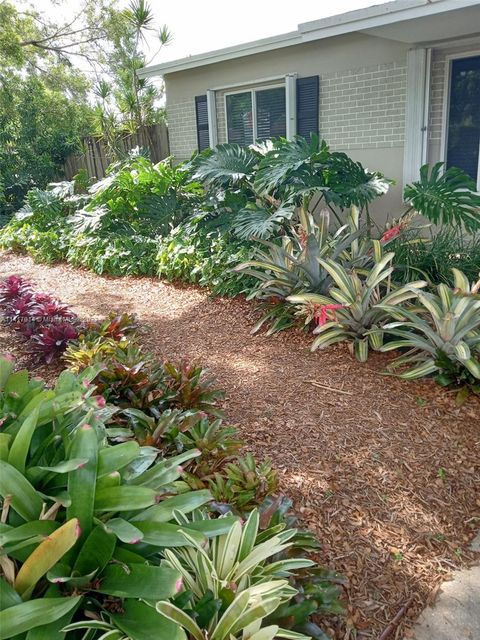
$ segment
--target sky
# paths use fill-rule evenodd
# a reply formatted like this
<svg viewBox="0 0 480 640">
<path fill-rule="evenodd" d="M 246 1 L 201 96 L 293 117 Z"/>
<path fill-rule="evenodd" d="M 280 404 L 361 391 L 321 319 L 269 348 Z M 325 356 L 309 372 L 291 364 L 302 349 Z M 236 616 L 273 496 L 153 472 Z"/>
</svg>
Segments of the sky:
<svg viewBox="0 0 480 640">
<path fill-rule="evenodd" d="M 298 24 L 304 22 L 374 5 L 380 4 L 386 0 L 234 0 L 167 0 L 146 0 L 154 12 L 158 26 L 166 24 L 172 34 L 172 42 L 149 62 L 160 63 L 187 56 L 296 30 Z M 67 17 L 78 9 L 79 0 L 64 0 L 60 3 L 49 0 L 33 0 L 32 4 L 50 17 L 58 16 L 60 12 Z M 152 56 L 157 48 L 150 38 Z M 128 6 L 128 0 L 119 0 L 120 6 Z"/>
</svg>

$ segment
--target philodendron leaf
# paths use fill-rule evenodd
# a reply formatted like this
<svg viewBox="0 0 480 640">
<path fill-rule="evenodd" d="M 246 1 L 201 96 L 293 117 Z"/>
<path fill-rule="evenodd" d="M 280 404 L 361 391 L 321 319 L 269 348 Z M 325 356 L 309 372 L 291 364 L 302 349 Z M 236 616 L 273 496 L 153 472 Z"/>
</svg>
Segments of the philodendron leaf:
<svg viewBox="0 0 480 640">
<path fill-rule="evenodd" d="M 65 554 L 68 550 L 72 548 L 80 536 L 79 519 L 73 518 L 52 533 L 42 542 L 38 546 L 23 564 L 18 573 L 15 582 L 15 588 L 24 600 L 29 598 L 35 586 L 41 577 L 47 573 Z"/>
<path fill-rule="evenodd" d="M 154 566 L 134 564 L 128 566 L 116 564 L 110 564 L 102 573 L 98 591 L 112 596 L 124 598 L 141 598 L 149 600 L 158 600 L 175 596 L 182 587 L 181 574 L 168 566 Z"/>
<path fill-rule="evenodd" d="M 9 607 L 0 613 L 0 640 L 8 640 L 26 632 L 36 627 L 49 624 L 60 618 L 76 607 L 83 596 L 81 596 L 67 598 L 63 597 L 55 598 L 43 598 L 33 600 Z"/>
<path fill-rule="evenodd" d="M 21 472 L 5 461 L 0 461 L 0 494 L 4 499 L 8 496 L 11 496 L 11 506 L 25 521 L 36 520 L 39 518 L 42 508 L 43 500 L 34 488 L 28 481 Z"/>
<path fill-rule="evenodd" d="M 118 627 L 132 640 L 151 640 L 154 638 L 168 638 L 168 640 L 186 640 L 186 635 L 182 628 L 176 623 L 169 620 L 158 612 L 152 607 L 143 602 L 131 599 L 126 599 L 123 604 L 123 614 L 114 613 L 110 615 L 112 619 Z"/>
</svg>

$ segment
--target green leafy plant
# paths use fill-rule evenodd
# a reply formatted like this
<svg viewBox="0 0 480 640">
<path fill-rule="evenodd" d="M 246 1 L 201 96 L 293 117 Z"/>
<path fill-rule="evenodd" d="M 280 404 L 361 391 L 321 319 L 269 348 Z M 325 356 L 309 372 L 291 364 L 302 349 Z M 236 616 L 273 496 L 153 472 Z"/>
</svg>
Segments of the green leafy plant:
<svg viewBox="0 0 480 640">
<path fill-rule="evenodd" d="M 165 550 L 166 565 L 180 572 L 186 591 L 173 599 L 173 603 L 163 599 L 155 605 L 158 611 L 184 628 L 190 636 L 198 640 L 209 638 L 228 640 L 232 638 L 271 639 L 275 637 L 300 638 L 304 636 L 281 629 L 276 625 L 264 626 L 263 620 L 296 594 L 296 590 L 289 585 L 286 578 L 298 569 L 313 566 L 313 562 L 304 558 L 289 558 L 273 561 L 268 560 L 292 546 L 295 530 L 284 530 L 259 533 L 259 513 L 254 509 L 243 527 L 238 522 L 231 525 L 228 532 L 215 538 L 205 547 L 195 544 L 186 533 L 184 538 L 195 545 L 193 550 L 179 549 L 175 554 Z"/>
<path fill-rule="evenodd" d="M 348 341 L 355 356 L 361 363 L 367 360 L 369 346 L 378 351 L 383 344 L 384 326 L 389 318 L 385 305 L 391 308 L 417 296 L 420 289 L 427 284 L 423 281 L 412 282 L 401 288 L 394 287 L 390 280 L 393 269 L 391 264 L 395 254 L 391 253 L 382 256 L 380 243 L 376 242 L 375 265 L 371 270 L 348 271 L 330 259 L 320 260 L 320 264 L 331 276 L 336 285 L 330 289 L 328 297 L 311 294 L 291 296 L 287 299 L 292 303 L 302 305 L 300 313 L 306 315 L 306 323 L 316 320 L 317 326 L 313 332 L 318 335 L 312 345 L 312 350 L 323 348 L 342 341 Z"/>
<path fill-rule="evenodd" d="M 92 387 L 85 395 L 85 382 L 91 381 L 95 371 L 85 372 L 80 379 L 67 371 L 61 375 L 54 390 L 45 391 L 38 382 L 29 381 L 27 371 L 13 373 L 13 362 L 2 359 L 0 363 L 0 402 L 21 401 L 25 407 L 17 414 L 9 409 L 3 424 L 0 489 L 3 506 L 0 539 L 3 575 L 1 579 L 2 603 L 0 614 L 0 637 L 6 639 L 32 631 L 50 638 L 65 628 L 69 637 L 76 637 L 76 630 L 88 627 L 95 620 L 90 637 L 97 638 L 105 631 L 105 622 L 134 640 L 145 640 L 143 629 L 136 629 L 139 620 L 181 640 L 183 634 L 146 603 L 174 596 L 182 587 L 180 572 L 161 562 L 162 549 L 195 544 L 204 547 L 207 537 L 229 532 L 233 518 L 172 524 L 173 513 L 180 509 L 183 515 L 208 503 L 212 499 L 208 491 L 186 492 L 184 483 L 178 482 L 182 465 L 199 454 L 194 450 L 169 459 L 161 459 L 148 448 L 143 448 L 133 441 L 114 446 L 107 445 L 104 414 L 99 413 Z M 177 484 L 184 493 L 176 493 Z"/>
<path fill-rule="evenodd" d="M 471 286 L 463 273 L 454 270 L 455 289 L 450 288 L 443 284 L 438 285 L 435 292 L 418 292 L 419 307 L 410 310 L 392 307 L 388 303 L 382 306 L 396 321 L 385 325 L 384 330 L 398 338 L 385 344 L 381 350 L 386 351 L 401 348 L 410 349 L 408 353 L 399 357 L 389 367 L 394 371 L 401 367 L 408 367 L 399 374 L 402 378 L 413 379 L 433 374 L 439 383 L 445 385 L 454 384 L 458 385 L 469 384 L 475 389 L 479 387 L 480 373 L 480 299 L 478 295 L 478 285 Z"/>
<path fill-rule="evenodd" d="M 272 468 L 271 462 L 267 459 L 258 465 L 251 453 L 227 464 L 223 473 L 216 473 L 213 479 L 209 480 L 209 488 L 216 501 L 229 504 L 239 511 L 248 511 L 262 503 L 265 497 L 274 493 L 278 488 L 278 475 Z"/>
<path fill-rule="evenodd" d="M 420 170 L 420 180 L 406 186 L 404 190 L 404 200 L 410 204 L 410 208 L 423 215 L 435 224 L 452 225 L 459 227 L 464 226 L 466 230 L 471 231 L 480 229 L 480 196 L 476 192 L 476 186 L 473 180 L 459 168 L 451 167 L 443 171 L 443 161 L 432 166 L 423 165 Z"/>
</svg>

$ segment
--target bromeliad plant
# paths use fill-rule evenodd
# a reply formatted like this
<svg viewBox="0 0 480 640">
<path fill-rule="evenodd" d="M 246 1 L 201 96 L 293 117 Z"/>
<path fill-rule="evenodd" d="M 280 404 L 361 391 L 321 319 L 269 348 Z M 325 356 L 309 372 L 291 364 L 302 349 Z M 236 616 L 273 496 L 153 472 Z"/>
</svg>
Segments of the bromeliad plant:
<svg viewBox="0 0 480 640">
<path fill-rule="evenodd" d="M 235 269 L 257 279 L 259 284 L 249 293 L 247 299 L 262 300 L 267 307 L 267 311 L 251 332 L 255 333 L 267 322 L 272 322 L 268 334 L 288 327 L 294 323 L 293 309 L 284 303 L 289 297 L 306 293 L 326 295 L 333 283 L 332 276 L 322 263 L 322 259 L 329 258 L 343 264 L 346 268 L 367 266 L 373 260 L 373 246 L 360 224 L 359 211 L 356 207 L 352 207 L 347 224 L 342 226 L 334 233 L 329 232 L 330 214 L 326 209 L 319 213 L 318 223 L 311 214 L 301 210 L 300 215 L 300 226 L 288 236 L 283 236 L 281 246 L 272 242 L 261 241 L 266 250 L 257 249 L 255 259 L 239 265 Z"/>
<path fill-rule="evenodd" d="M 206 546 L 199 545 L 189 536 L 188 532 L 182 533 L 191 547 L 175 551 L 165 550 L 166 566 L 181 573 L 185 591 L 169 601 L 163 600 L 156 604 L 157 611 L 185 629 L 192 640 L 230 640 L 234 639 L 251 640 L 272 640 L 276 637 L 302 640 L 307 637 L 295 632 L 279 628 L 277 624 L 265 625 L 264 619 L 290 600 L 298 591 L 288 583 L 287 578 L 297 570 L 315 565 L 311 560 L 299 557 L 275 559 L 294 545 L 296 529 L 287 530 L 282 526 L 259 532 L 259 512 L 254 509 L 243 526 L 238 522 L 231 523 L 228 532 L 211 539 Z M 183 517 L 178 521 L 188 526 L 188 518 Z"/>
<path fill-rule="evenodd" d="M 35 291 L 31 283 L 18 276 L 11 276 L 0 282 L 0 311 L 5 321 L 29 341 L 30 352 L 38 359 L 50 363 L 62 354 L 70 341 L 77 338 L 79 321 L 76 315 L 66 306 L 48 294 Z"/>
<path fill-rule="evenodd" d="M 389 367 L 394 371 L 401 367 L 408 368 L 399 374 L 402 378 L 413 379 L 432 374 L 441 385 L 466 385 L 475 390 L 480 390 L 480 310 L 479 283 L 470 285 L 464 273 L 454 269 L 454 289 L 439 283 L 436 292 L 419 292 L 418 296 L 419 308 L 409 309 L 392 308 L 387 302 L 382 308 L 396 320 L 385 325 L 383 329 L 398 339 L 384 345 L 381 350 L 388 351 L 399 348 L 406 348 L 410 350 L 407 354 L 399 357 Z"/>
<path fill-rule="evenodd" d="M 151 629 L 181 640 L 185 635 L 152 608 L 155 601 L 175 595 L 182 589 L 181 573 L 161 561 L 162 549 L 195 544 L 204 547 L 207 538 L 228 532 L 234 519 L 230 517 L 211 521 L 171 523 L 175 511 L 187 513 L 203 506 L 212 499 L 208 491 L 188 492 L 188 487 L 178 479 L 182 472 L 181 465 L 199 454 L 194 450 L 169 459 L 158 459 L 158 451 L 131 442 L 109 447 L 104 420 L 109 414 L 92 394 L 94 387 L 90 384 L 95 372 L 87 370 L 79 379 L 69 372 L 62 373 L 54 390 L 46 391 L 39 382 L 30 381 L 26 370 L 13 374 L 13 362 L 2 359 L 0 363 L 0 403 L 3 407 L 0 470 L 0 495 L 2 499 L 2 520 L 0 526 L 1 599 L 0 636 L 2 640 L 35 632 L 35 637 L 54 638 L 65 628 L 68 638 L 84 637 L 78 630 L 89 627 L 91 639 L 104 637 L 106 628 L 116 630 L 107 637 L 127 637 L 133 640 L 146 640 Z"/>
<path fill-rule="evenodd" d="M 412 282 L 402 288 L 396 288 L 391 282 L 393 253 L 388 253 L 382 256 L 382 249 L 379 241 L 374 241 L 375 255 L 375 265 L 369 270 L 348 271 L 341 265 L 329 259 L 320 260 L 320 264 L 330 275 L 336 285 L 329 290 L 329 297 L 312 294 L 290 296 L 287 301 L 301 306 L 299 313 L 306 316 L 306 325 L 315 320 L 317 327 L 313 330 L 317 336 L 312 345 L 312 351 L 325 348 L 338 342 L 347 341 L 356 358 L 361 362 L 365 362 L 368 357 L 369 346 L 378 351 L 383 345 L 384 326 L 390 318 L 386 306 L 390 309 L 406 301 L 417 297 L 419 290 L 428 284 L 423 281 Z"/>
<path fill-rule="evenodd" d="M 234 462 L 228 463 L 222 473 L 216 473 L 213 479 L 209 480 L 209 488 L 216 501 L 220 503 L 226 503 L 239 512 L 247 512 L 256 506 L 260 505 L 266 497 L 275 493 L 278 488 L 278 476 L 269 459 L 257 464 L 253 454 L 248 454 Z"/>
</svg>

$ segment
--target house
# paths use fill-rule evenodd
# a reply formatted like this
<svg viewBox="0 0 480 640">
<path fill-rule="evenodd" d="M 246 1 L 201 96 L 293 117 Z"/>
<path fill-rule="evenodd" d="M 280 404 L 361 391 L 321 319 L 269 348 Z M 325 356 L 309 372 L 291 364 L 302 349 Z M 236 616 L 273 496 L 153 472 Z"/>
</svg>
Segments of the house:
<svg viewBox="0 0 480 640">
<path fill-rule="evenodd" d="M 401 209 L 403 185 L 417 178 L 420 165 L 441 160 L 465 170 L 480 185 L 480 0 L 397 0 L 392 2 L 298 25 L 297 31 L 144 68 L 138 73 L 142 77 L 163 76 L 166 87 L 166 103 L 171 152 L 178 159 L 188 159 L 193 152 L 225 142 L 248 144 L 255 140 L 281 135 L 290 138 L 317 132 L 335 150 L 344 151 L 373 171 L 377 168 L 397 182 L 379 204 L 384 212 L 395 213 Z"/>
</svg>

